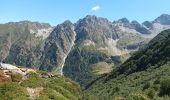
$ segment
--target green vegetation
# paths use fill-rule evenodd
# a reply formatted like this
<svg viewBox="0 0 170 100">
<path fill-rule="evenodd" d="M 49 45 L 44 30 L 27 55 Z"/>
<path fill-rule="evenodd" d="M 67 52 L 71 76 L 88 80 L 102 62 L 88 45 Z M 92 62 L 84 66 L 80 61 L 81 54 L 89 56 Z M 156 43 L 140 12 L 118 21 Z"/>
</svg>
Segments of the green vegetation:
<svg viewBox="0 0 170 100">
<path fill-rule="evenodd" d="M 42 48 L 44 41 L 42 37 L 40 36 L 37 37 L 37 34 L 32 32 L 31 31 L 31 30 L 36 32 L 40 27 L 45 27 L 47 28 L 51 26 L 35 22 L 24 21 L 22 22 L 14 22 L 3 24 L 0 25 L 0 61 L 6 62 L 11 64 L 15 64 L 20 66 L 31 67 L 39 67 L 40 65 L 40 59 L 42 52 Z"/>
<path fill-rule="evenodd" d="M 97 75 L 93 72 L 95 68 L 91 68 L 93 67 L 91 66 L 100 62 L 102 62 L 111 63 L 112 61 L 108 56 L 103 53 L 95 51 L 92 51 L 87 48 L 85 49 L 77 47 L 72 50 L 72 51 L 68 56 L 65 63 L 64 68 L 64 75 L 80 83 L 80 84 L 83 88 L 90 83 L 92 83 L 90 82 L 98 77 L 98 75 Z"/>
<path fill-rule="evenodd" d="M 168 61 L 170 61 L 170 44 L 169 46 L 170 40 L 170 32 L 169 32 L 170 30 L 167 30 L 161 33 L 151 41 L 150 42 L 143 50 L 139 51 L 136 53 L 129 59 L 123 64 L 121 65 L 119 69 L 117 69 L 118 74 L 130 74 L 134 72 L 141 71 L 142 71 L 152 66 L 156 66 L 158 67 L 164 64 Z"/>
<path fill-rule="evenodd" d="M 26 100 L 30 99 L 43 100 L 104 100 L 170 100 L 170 30 L 167 30 L 161 33 L 148 44 L 148 45 L 132 55 L 128 60 L 118 67 L 112 66 L 113 64 L 118 65 L 122 62 L 121 57 L 117 56 L 112 57 L 107 54 L 104 50 L 97 50 L 97 48 L 108 43 L 104 40 L 107 38 L 112 38 L 116 39 L 120 36 L 111 29 L 107 29 L 111 24 L 106 24 L 103 29 L 103 24 L 98 24 L 96 20 L 88 26 L 83 26 L 79 29 L 80 28 L 74 29 L 77 31 L 77 35 L 83 35 L 78 37 L 76 41 L 77 43 L 69 54 L 66 60 L 64 67 L 64 75 L 80 83 L 81 86 L 85 93 L 82 92 L 78 84 L 63 76 L 56 75 L 52 75 L 48 73 L 43 71 L 31 72 L 25 75 L 15 74 L 9 73 L 7 74 L 0 70 L 0 99 L 7 100 Z M 21 66 L 40 68 L 40 69 L 45 70 L 51 71 L 55 70 L 59 63 L 62 59 L 62 54 L 68 54 L 65 52 L 70 49 L 71 38 L 67 36 L 67 32 L 70 33 L 74 33 L 71 26 L 64 26 L 69 23 L 65 23 L 64 25 L 59 25 L 57 29 L 56 29 L 45 43 L 42 39 L 35 36 L 35 34 L 30 34 L 30 30 L 26 27 L 18 28 L 22 26 L 20 26 L 8 31 L 2 32 L 4 34 L 0 34 L 0 48 L 0 57 L 0 61 L 5 61 L 10 63 L 14 63 Z M 124 37 L 119 40 L 117 46 L 118 48 L 122 49 L 126 48 L 133 49 L 137 47 L 142 44 L 143 38 L 138 36 L 134 38 L 132 33 L 129 37 Z M 81 45 L 81 42 L 85 39 L 91 40 L 95 43 L 95 46 L 89 46 Z M 109 74 L 103 74 L 111 69 L 114 70 Z M 86 31 L 86 27 L 90 27 L 92 28 Z M 61 37 L 57 34 L 61 33 Z M 89 21 L 83 20 L 81 20 L 87 22 Z M 44 50 L 42 50 L 44 46 Z M 45 46 L 43 45 L 48 44 Z"/>
<path fill-rule="evenodd" d="M 22 79 L 22 75 L 20 74 L 12 74 L 11 77 L 12 81 L 15 82 L 20 82 Z"/>
<path fill-rule="evenodd" d="M 143 39 L 140 35 L 135 35 L 132 33 L 124 33 L 129 35 L 131 36 L 125 36 L 123 37 L 119 40 L 118 41 L 116 46 L 120 49 L 128 48 L 129 49 L 135 49 L 139 47 L 139 46 L 143 44 L 140 44 L 140 40 L 141 42 L 144 41 L 144 37 Z"/>
<path fill-rule="evenodd" d="M 45 87 L 46 87 L 44 91 L 46 95 L 47 94 L 48 94 L 50 99 L 54 99 L 56 98 L 57 100 L 58 96 L 59 96 L 59 97 L 64 99 L 65 100 L 69 99 L 74 100 L 78 100 L 76 99 L 81 98 L 81 92 L 78 86 L 78 84 L 68 79 L 58 78 L 55 77 L 53 78 L 48 79 L 46 84 Z"/>
<path fill-rule="evenodd" d="M 25 87 L 36 88 L 34 87 L 39 87 L 43 86 L 43 82 L 44 84 L 43 79 L 40 78 L 39 74 L 32 72 L 31 72 L 29 73 L 28 73 L 27 77 L 29 78 L 25 80 L 21 83 L 21 86 Z"/>
<path fill-rule="evenodd" d="M 162 96 L 166 95 L 170 96 L 170 77 L 168 77 L 164 79 L 161 81 L 160 92 L 161 97 Z"/>
<path fill-rule="evenodd" d="M 113 100 L 114 97 L 115 99 L 116 100 L 164 100 L 169 100 L 170 98 L 170 46 L 170 30 L 166 30 L 161 33 L 156 37 L 145 47 L 142 50 L 135 53 L 126 61 L 119 67 L 115 69 L 108 75 L 106 75 L 102 77 L 90 86 L 89 87 L 86 91 L 87 94 L 92 94 L 96 95 L 97 98 L 101 100 L 105 99 L 106 100 Z"/>
<path fill-rule="evenodd" d="M 116 98 L 118 96 L 125 99 L 125 100 L 146 100 L 150 99 L 157 100 L 161 99 L 162 98 L 169 98 L 164 100 L 169 100 L 170 98 L 166 96 L 169 95 L 169 85 L 167 81 L 167 77 L 168 79 L 170 75 L 170 63 L 169 63 L 157 68 L 156 68 L 153 66 L 152 68 L 148 68 L 147 70 L 135 73 L 128 75 L 122 75 L 118 76 L 115 78 L 108 80 L 107 77 L 103 78 L 102 78 L 94 83 L 93 85 L 89 87 L 86 91 L 87 94 L 90 94 L 97 95 L 95 96 L 102 100 L 104 99 L 108 100 L 112 100 L 112 98 Z M 148 98 L 149 99 L 135 99 L 131 99 L 133 94 L 134 97 L 133 98 L 138 98 L 137 95 L 140 96 Z"/>
<path fill-rule="evenodd" d="M 7 82 L 3 83 L 0 83 L 0 98 L 4 100 L 28 100 L 28 96 L 26 88 L 24 88 L 17 83 L 13 82 Z"/>
<path fill-rule="evenodd" d="M 22 76 L 19 74 L 17 74 L 11 75 L 11 80 L 6 81 L 2 81 L 0 84 L 0 99 L 7 100 L 28 100 L 32 98 L 36 99 L 37 100 L 50 100 L 48 99 L 57 100 L 80 100 L 83 98 L 83 94 L 81 90 L 79 85 L 76 83 L 67 78 L 63 77 L 64 76 L 55 75 L 51 77 L 42 78 L 42 75 L 48 75 L 48 73 L 40 71 L 40 73 L 35 72 L 31 72 L 24 76 L 24 78 L 26 79 L 22 80 Z M 39 88 L 39 89 L 40 90 L 33 94 L 34 96 L 32 97 L 30 93 L 28 91 L 29 88 L 35 90 Z M 40 89 L 41 88 L 43 89 Z"/>
</svg>

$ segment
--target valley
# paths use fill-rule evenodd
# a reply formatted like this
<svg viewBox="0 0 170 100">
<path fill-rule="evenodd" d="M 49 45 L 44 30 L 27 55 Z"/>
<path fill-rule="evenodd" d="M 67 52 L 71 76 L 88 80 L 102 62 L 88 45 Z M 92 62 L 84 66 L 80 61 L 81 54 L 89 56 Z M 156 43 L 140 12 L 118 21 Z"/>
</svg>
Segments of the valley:
<svg viewBox="0 0 170 100">
<path fill-rule="evenodd" d="M 0 60 L 1 64 L 0 69 L 0 97 L 9 100 L 13 98 L 25 100 L 28 98 L 32 100 L 168 100 L 170 92 L 169 91 L 170 88 L 168 84 L 170 83 L 169 73 L 170 49 L 169 43 L 170 37 L 170 15 L 166 14 L 163 14 L 152 21 L 147 21 L 140 23 L 134 20 L 130 22 L 126 17 L 115 21 L 109 21 L 108 19 L 92 15 L 88 15 L 74 23 L 68 20 L 67 20 L 60 24 L 53 26 L 47 23 L 33 22 L 29 21 L 11 22 L 3 24 L 0 24 Z M 15 94 L 15 89 L 18 90 Z M 15 95 L 8 95 L 13 94 Z"/>
</svg>

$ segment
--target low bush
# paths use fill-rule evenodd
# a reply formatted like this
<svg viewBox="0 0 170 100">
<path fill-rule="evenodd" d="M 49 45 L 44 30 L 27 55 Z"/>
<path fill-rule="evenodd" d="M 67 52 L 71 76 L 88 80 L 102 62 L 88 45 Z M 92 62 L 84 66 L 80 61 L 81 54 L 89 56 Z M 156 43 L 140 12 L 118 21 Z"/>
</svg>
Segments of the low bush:
<svg viewBox="0 0 170 100">
<path fill-rule="evenodd" d="M 170 95 L 170 77 L 168 77 L 166 78 L 161 81 L 160 92 L 160 96 L 166 95 Z"/>
<path fill-rule="evenodd" d="M 28 87 L 32 88 L 39 87 L 43 86 L 44 82 L 43 81 L 39 76 L 39 74 L 33 72 L 29 72 L 31 73 L 28 73 L 27 77 L 29 78 L 25 80 L 21 83 L 21 86 Z"/>
<path fill-rule="evenodd" d="M 20 82 L 22 79 L 22 75 L 20 74 L 12 74 L 11 77 L 12 81 L 15 82 Z"/>
</svg>

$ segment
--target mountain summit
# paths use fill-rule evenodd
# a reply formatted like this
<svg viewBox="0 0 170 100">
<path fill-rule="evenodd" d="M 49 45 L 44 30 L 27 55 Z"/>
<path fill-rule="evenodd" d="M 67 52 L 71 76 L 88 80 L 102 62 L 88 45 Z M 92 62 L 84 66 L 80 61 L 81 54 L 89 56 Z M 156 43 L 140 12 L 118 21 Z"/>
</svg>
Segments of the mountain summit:
<svg viewBox="0 0 170 100">
<path fill-rule="evenodd" d="M 154 22 L 159 23 L 163 25 L 170 25 L 170 15 L 166 14 L 162 14 L 162 15 L 158 17 L 158 18 L 154 20 Z"/>
</svg>

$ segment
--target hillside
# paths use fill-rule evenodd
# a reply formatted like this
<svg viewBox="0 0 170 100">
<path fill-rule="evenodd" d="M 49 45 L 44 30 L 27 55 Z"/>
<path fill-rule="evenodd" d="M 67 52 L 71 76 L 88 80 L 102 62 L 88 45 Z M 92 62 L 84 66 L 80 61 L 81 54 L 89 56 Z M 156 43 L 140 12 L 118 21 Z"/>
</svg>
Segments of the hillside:
<svg viewBox="0 0 170 100">
<path fill-rule="evenodd" d="M 46 72 L 33 70 L 34 69 L 22 68 L 21 66 L 17 67 L 13 65 L 1 63 L 0 66 L 0 98 L 4 100 L 48 100 L 78 100 L 83 98 L 83 94 L 78 84 L 74 82 L 69 79 L 59 75 L 54 75 Z"/>
<path fill-rule="evenodd" d="M 167 30 L 160 33 L 160 34 L 150 41 L 148 45 L 146 46 L 141 50 L 135 53 L 126 61 L 119 67 L 114 69 L 109 75 L 105 75 L 95 82 L 91 86 L 90 85 L 86 91 L 88 94 L 92 94 L 96 95 L 99 99 L 103 100 L 104 99 L 111 100 L 115 99 L 116 100 L 146 100 L 169 100 L 170 98 L 169 96 L 170 92 L 169 93 L 170 85 L 169 87 L 170 80 L 170 76 L 169 78 L 170 72 L 170 54 L 170 30 Z"/>
<path fill-rule="evenodd" d="M 0 24 L 0 62 L 7 62 L 7 63 L 19 65 L 27 67 L 32 67 L 39 66 L 39 60 L 41 56 L 41 52 L 43 51 L 41 47 L 43 45 L 44 41 L 48 36 L 50 33 L 52 29 L 52 28 L 49 24 L 36 22 L 24 21 L 20 21 L 22 22 L 12 22 L 4 24 Z"/>
<path fill-rule="evenodd" d="M 170 40 L 170 30 L 166 30 L 161 33 L 156 37 L 152 40 L 150 42 L 145 48 L 144 50 L 139 51 L 135 54 L 129 59 L 122 64 L 118 70 L 119 74 L 130 74 L 134 72 L 141 71 L 142 71 L 150 67 L 151 66 L 162 65 L 166 63 L 170 60 L 170 44 L 169 46 Z"/>
</svg>

